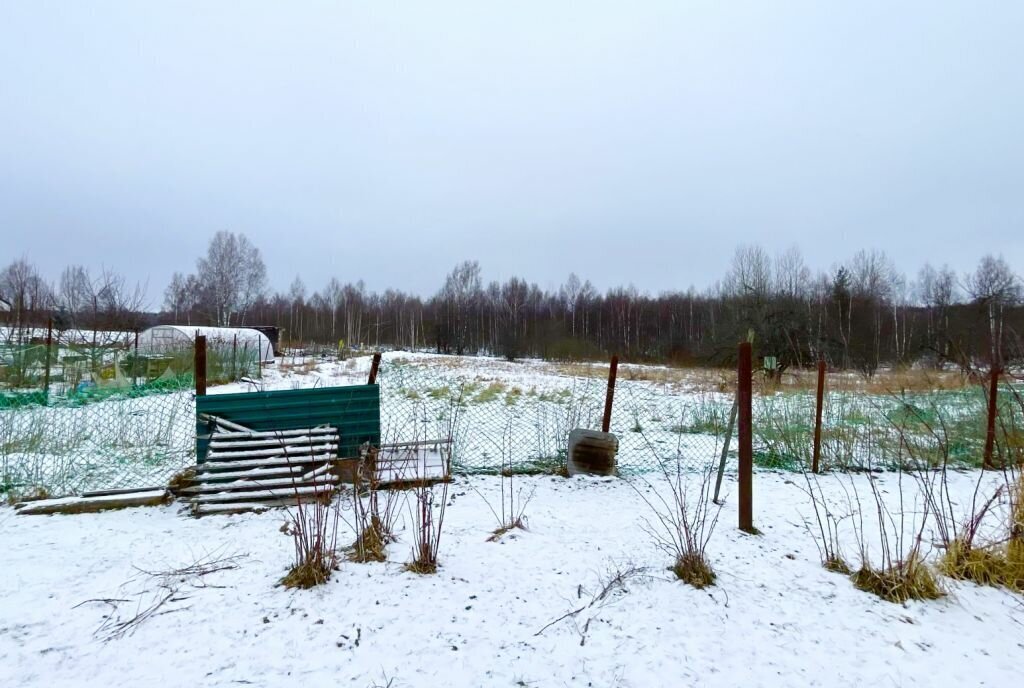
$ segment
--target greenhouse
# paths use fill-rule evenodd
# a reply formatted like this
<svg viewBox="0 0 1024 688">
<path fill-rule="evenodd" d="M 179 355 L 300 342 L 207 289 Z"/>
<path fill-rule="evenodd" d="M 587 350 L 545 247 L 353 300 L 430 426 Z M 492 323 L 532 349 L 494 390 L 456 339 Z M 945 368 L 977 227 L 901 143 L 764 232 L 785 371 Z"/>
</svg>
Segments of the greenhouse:
<svg viewBox="0 0 1024 688">
<path fill-rule="evenodd" d="M 253 357 L 261 363 L 272 363 L 274 359 L 273 347 L 268 337 L 255 329 L 187 326 L 175 325 L 159 325 L 139 333 L 138 348 L 139 354 L 171 354 L 193 346 L 197 335 L 206 336 L 208 352 L 226 357 Z"/>
</svg>

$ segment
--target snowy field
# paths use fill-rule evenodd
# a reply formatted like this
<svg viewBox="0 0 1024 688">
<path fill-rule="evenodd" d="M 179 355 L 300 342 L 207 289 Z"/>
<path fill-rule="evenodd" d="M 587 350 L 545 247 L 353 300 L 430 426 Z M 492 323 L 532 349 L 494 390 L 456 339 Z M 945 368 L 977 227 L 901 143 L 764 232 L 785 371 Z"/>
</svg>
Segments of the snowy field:
<svg viewBox="0 0 1024 688">
<path fill-rule="evenodd" d="M 846 577 L 823 570 L 805 522 L 811 506 L 793 474 L 755 473 L 755 519 L 762 536 L 743 535 L 735 529 L 735 484 L 727 478 L 725 508 L 707 553 L 718 574 L 718 585 L 700 592 L 671 578 L 668 562 L 641 530 L 646 508 L 635 490 L 622 479 L 521 478 L 517 485 L 535 494 L 527 509 L 529 532 L 514 531 L 499 542 L 486 541 L 496 523 L 484 499 L 498 505 L 500 482 L 495 476 L 460 477 L 452 484 L 436 576 L 405 572 L 411 537 L 404 528 L 384 564 L 344 564 L 328 584 L 305 592 L 276 585 L 292 560 L 292 540 L 280 532 L 285 511 L 191 519 L 174 505 L 77 516 L 16 516 L 12 508 L 0 507 L 5 576 L 0 577 L 0 687 L 49 686 L 453 686 L 1000 686 L 1017 685 L 1024 653 L 1023 598 L 995 589 L 949 582 L 949 596 L 937 601 L 894 605 L 855 589 Z M 208 575 L 196 586 L 183 582 L 176 598 L 126 636 L 104 640 L 103 622 L 130 617 L 156 599 L 157 581 L 143 573 L 179 568 L 207 557 L 232 557 L 237 567 Z M 648 573 L 575 617 L 543 628 L 568 612 L 588 604 L 614 568 L 643 567 Z M 953 474 L 953 499 L 962 506 L 969 501 L 978 473 Z M 881 475 L 882 491 L 896 505 L 898 473 Z M 114 618 L 104 619 L 113 609 L 100 598 L 122 599 Z M 830 478 L 821 484 L 835 495 L 837 482 Z M 867 493 L 865 475 L 851 478 Z M 846 554 L 857 551 L 847 531 Z M 353 536 L 343 524 L 343 544 Z"/>
</svg>

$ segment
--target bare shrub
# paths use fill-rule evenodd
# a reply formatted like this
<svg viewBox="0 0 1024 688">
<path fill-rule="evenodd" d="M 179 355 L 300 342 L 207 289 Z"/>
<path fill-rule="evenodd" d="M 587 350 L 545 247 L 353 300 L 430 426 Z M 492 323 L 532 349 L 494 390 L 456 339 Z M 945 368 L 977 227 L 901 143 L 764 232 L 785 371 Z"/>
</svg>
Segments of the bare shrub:
<svg viewBox="0 0 1024 688">
<path fill-rule="evenodd" d="M 957 580 L 969 580 L 979 584 L 1021 589 L 1019 580 L 1024 578 L 1013 564 L 1016 467 L 1013 462 L 1003 461 L 1003 481 L 994 488 L 985 488 L 986 478 L 991 472 L 979 471 L 969 504 L 960 508 L 950 489 L 949 469 L 954 439 L 941 409 L 933 407 L 928 415 L 907 406 L 913 411 L 893 426 L 909 458 L 902 463 L 913 470 L 929 510 L 933 514 L 940 546 L 944 551 L 939 561 L 939 569 L 944 575 Z M 995 509 L 1003 500 L 1009 503 L 1006 540 L 1002 541 L 983 529 L 983 524 L 995 517 Z M 1003 432 L 1001 447 L 1011 447 L 1013 412 L 1012 407 L 1002 418 L 1009 416 L 1010 424 L 1000 424 Z M 914 423 L 916 436 L 907 432 L 908 420 Z"/>
<path fill-rule="evenodd" d="M 356 469 L 352 494 L 353 521 L 352 526 L 356 534 L 355 540 L 348 550 L 348 558 L 353 562 L 387 561 L 386 545 L 396 540 L 394 532 L 401 504 L 398 492 L 382 488 L 377 463 L 378 449 L 372 446 L 368 451 L 365 459 L 360 461 Z"/>
<path fill-rule="evenodd" d="M 850 481 L 857 506 L 854 515 L 854 531 L 858 544 L 860 559 L 858 570 L 851 577 L 857 588 L 874 594 L 887 601 L 901 603 L 911 599 L 936 599 L 946 594 L 942 584 L 925 559 L 923 548 L 923 535 L 932 513 L 930 501 L 926 496 L 918 503 L 908 504 L 904 481 L 907 477 L 903 471 L 896 472 L 898 505 L 895 509 L 889 507 L 879 484 L 879 478 L 873 471 L 867 474 L 874 514 L 876 542 L 881 556 L 875 561 L 870 556 L 872 536 L 868 535 L 864 517 L 865 512 L 854 479 Z"/>
<path fill-rule="evenodd" d="M 499 524 L 487 541 L 498 541 L 507 533 L 516 529 L 527 530 L 527 521 L 525 511 L 534 493 L 533 488 L 524 495 L 523 488 L 517 488 L 513 462 L 513 420 L 510 416 L 503 430 L 498 448 L 501 456 L 500 477 L 501 499 L 497 509 L 476 487 L 471 485 L 472 489 L 481 497 Z"/>
<path fill-rule="evenodd" d="M 406 564 L 407 570 L 421 574 L 428 574 L 436 572 L 438 563 L 438 554 L 448 496 L 451 457 L 450 453 L 445 460 L 444 479 L 439 483 L 424 475 L 414 485 L 412 489 L 413 498 L 410 502 L 411 520 L 413 524 L 413 549 L 411 561 Z M 449 395 L 449 407 L 445 417 L 447 446 L 454 447 L 455 434 L 459 424 L 465 390 L 462 386 L 456 394 Z"/>
<path fill-rule="evenodd" d="M 682 465 L 682 439 L 680 435 L 673 455 L 665 457 L 648 439 L 647 443 L 655 460 L 657 471 L 667 487 L 667 496 L 644 477 L 628 482 L 645 503 L 654 518 L 643 518 L 644 528 L 657 547 L 672 558 L 672 570 L 679 579 L 697 588 L 713 585 L 716 575 L 706 556 L 706 550 L 721 511 L 721 506 L 714 504 L 711 493 L 715 468 L 714 463 L 708 463 L 702 470 L 695 472 L 684 471 Z"/>
<path fill-rule="evenodd" d="M 412 512 L 413 530 L 413 559 L 405 565 L 408 571 L 421 574 L 435 573 L 437 569 L 439 547 L 448 495 L 448 482 L 442 482 L 439 491 L 436 484 L 424 480 L 413 488 Z"/>
<path fill-rule="evenodd" d="M 805 470 L 803 474 L 807 486 L 805 491 L 810 498 L 814 513 L 816 525 L 816 532 L 805 518 L 805 526 L 811 534 L 819 551 L 823 567 L 829 571 L 848 575 L 852 573 L 841 548 L 840 530 L 843 522 L 852 517 L 852 507 L 845 512 L 839 511 L 837 507 L 826 495 L 817 476 Z M 849 494 L 842 482 L 838 481 L 847 497 L 847 506 L 851 504 Z"/>
<path fill-rule="evenodd" d="M 337 539 L 340 515 L 332 499 L 332 490 L 326 487 L 308 500 L 296 490 L 296 506 L 288 512 L 288 520 L 280 530 L 292 537 L 294 546 L 294 563 L 281 582 L 285 587 L 308 589 L 327 582 L 333 571 L 338 568 Z"/>
</svg>

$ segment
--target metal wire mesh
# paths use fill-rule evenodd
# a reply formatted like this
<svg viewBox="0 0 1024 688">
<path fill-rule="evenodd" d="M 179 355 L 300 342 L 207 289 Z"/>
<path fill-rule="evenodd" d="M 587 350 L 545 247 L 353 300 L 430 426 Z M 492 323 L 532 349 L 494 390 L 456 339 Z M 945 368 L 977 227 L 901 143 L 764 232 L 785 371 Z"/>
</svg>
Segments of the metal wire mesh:
<svg viewBox="0 0 1024 688">
<path fill-rule="evenodd" d="M 81 336 L 65 333 L 52 339 L 50 347 L 37 334 L 26 344 L 14 343 L 10 337 L 0 351 L 0 492 L 16 496 L 39 494 L 62 495 L 93 490 L 144 487 L 166 484 L 172 475 L 195 460 L 193 349 L 189 347 L 148 356 L 136 354 L 130 336 L 95 345 L 83 342 Z M 225 381 L 259 373 L 259 362 L 243 350 L 211 356 L 208 362 L 212 379 Z"/>
<path fill-rule="evenodd" d="M 59 342 L 50 351 L 49 390 L 45 389 L 46 348 L 37 345 L 0 350 L 0 493 L 29 494 L 40 488 L 55 496 L 97 489 L 158 486 L 195 461 L 194 384 L 190 368 L 191 351 L 158 364 L 115 347 L 93 350 Z M 599 429 L 606 391 L 606 366 L 562 374 L 550 368 L 466 365 L 452 362 L 391 358 L 380 368 L 382 442 L 389 443 L 453 437 L 453 468 L 463 472 L 493 472 L 509 467 L 518 472 L 556 472 L 565 465 L 569 433 L 576 428 Z M 825 394 L 821 460 L 823 470 L 891 469 L 924 464 L 979 465 L 985 437 L 985 396 L 980 387 L 913 394 L 878 394 L 832 391 Z M 696 471 L 720 461 L 735 393 L 734 376 L 725 371 L 711 385 L 619 375 L 609 430 L 619 438 L 618 465 L 621 473 L 647 472 L 669 462 Z M 815 397 L 808 391 L 759 391 L 753 402 L 754 463 L 763 468 L 804 471 L 812 462 Z M 1000 398 L 998 452 L 1021 454 L 1024 411 L 1019 394 L 1008 385 Z M 231 379 L 241 372 L 258 372 L 226 357 L 210 357 L 210 379 Z M 735 441 L 727 452 L 727 470 L 735 469 Z"/>
<path fill-rule="evenodd" d="M 383 364 L 378 378 L 382 396 L 382 437 L 385 442 L 409 441 L 447 432 L 453 418 L 453 464 L 457 470 L 491 472 L 509 465 L 516 471 L 554 471 L 565 464 L 569 433 L 576 428 L 600 429 L 607 380 L 597 376 L 547 376 L 539 377 L 493 374 L 484 376 L 459 369 L 391 361 Z M 661 461 L 676 461 L 696 470 L 719 460 L 732 401 L 732 392 L 687 394 L 672 386 L 620 379 L 616 386 L 610 429 L 619 438 L 618 465 L 621 472 L 649 471 Z"/>
</svg>

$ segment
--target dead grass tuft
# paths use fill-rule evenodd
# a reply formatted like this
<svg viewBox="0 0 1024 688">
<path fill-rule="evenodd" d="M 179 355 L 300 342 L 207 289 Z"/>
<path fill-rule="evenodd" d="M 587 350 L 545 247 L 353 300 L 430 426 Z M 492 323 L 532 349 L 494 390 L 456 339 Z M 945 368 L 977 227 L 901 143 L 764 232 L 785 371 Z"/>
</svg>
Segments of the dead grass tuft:
<svg viewBox="0 0 1024 688">
<path fill-rule="evenodd" d="M 353 544 L 348 548 L 347 557 L 350 561 L 361 563 L 374 562 L 383 562 L 387 560 L 386 545 L 394 539 L 388 532 L 378 516 L 373 515 L 367 528 L 364 528 Z"/>
<path fill-rule="evenodd" d="M 686 552 L 678 557 L 671 570 L 679 579 L 695 588 L 700 589 L 713 585 L 716 579 L 716 574 L 704 555 L 699 552 Z"/>
<path fill-rule="evenodd" d="M 42 487 L 37 487 L 24 492 L 12 490 L 7 493 L 7 502 L 9 506 L 15 506 L 22 503 L 36 501 L 46 500 L 51 498 L 50 492 Z"/>
<path fill-rule="evenodd" d="M 957 580 L 970 580 L 980 585 L 997 586 L 1002 585 L 1008 575 L 1008 557 L 995 547 L 973 547 L 959 539 L 950 544 L 939 563 L 939 569 L 944 575 Z"/>
<path fill-rule="evenodd" d="M 516 529 L 525 531 L 528 530 L 525 517 L 518 517 L 510 523 L 501 526 L 493 531 L 492 535 L 486 540 L 489 542 L 495 542 L 500 540 L 506 534 Z"/>
<path fill-rule="evenodd" d="M 884 600 L 895 603 L 903 603 L 909 600 L 938 600 L 946 594 L 940 580 L 926 563 L 916 556 L 912 556 L 909 560 L 898 562 L 887 569 L 879 570 L 865 565 L 851 577 L 857 589 L 872 593 Z"/>
<path fill-rule="evenodd" d="M 308 589 L 326 583 L 329 579 L 332 572 L 338 568 L 336 556 L 332 553 L 328 553 L 323 556 L 312 557 L 293 567 L 281 581 L 285 587 L 290 588 Z"/>
<path fill-rule="evenodd" d="M 170 480 L 168 484 L 168 489 L 170 493 L 176 496 L 180 495 L 184 489 L 190 487 L 194 484 L 196 476 L 195 467 L 189 467 L 175 474 Z"/>
<path fill-rule="evenodd" d="M 838 556 L 829 556 L 822 563 L 823 567 L 828 571 L 845 575 L 851 575 L 853 572 L 845 560 Z"/>
<path fill-rule="evenodd" d="M 416 560 L 406 563 L 404 567 L 407 571 L 418 574 L 427 575 L 436 573 L 437 569 L 437 561 Z"/>
</svg>

